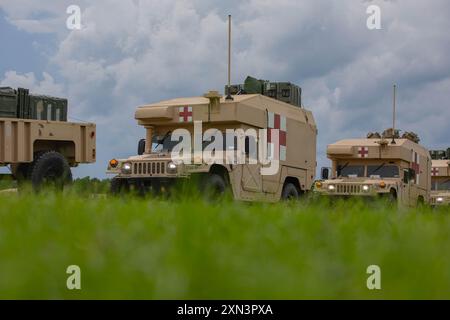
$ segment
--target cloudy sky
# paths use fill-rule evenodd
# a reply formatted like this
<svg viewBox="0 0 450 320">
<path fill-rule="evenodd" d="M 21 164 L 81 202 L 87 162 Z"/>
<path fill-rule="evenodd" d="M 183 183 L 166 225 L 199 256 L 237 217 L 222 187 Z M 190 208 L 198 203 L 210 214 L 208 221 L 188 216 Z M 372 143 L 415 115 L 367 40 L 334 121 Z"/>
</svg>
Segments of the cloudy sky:
<svg viewBox="0 0 450 320">
<path fill-rule="evenodd" d="M 201 0 L 182 1 L 168 0 L 100 0 L 96 1 L 56 0 L 0 0 L 0 86 L 27 87 L 34 92 L 69 97 L 69 117 L 97 123 L 98 163 L 78 167 L 75 176 L 103 176 L 107 162 L 111 157 L 124 157 L 135 154 L 138 139 L 144 136 L 144 130 L 138 127 L 133 117 L 136 105 L 174 97 L 200 95 L 211 89 L 223 90 L 226 79 L 227 14 L 233 14 L 233 48 L 232 81 L 239 84 L 248 75 L 275 81 L 289 81 L 299 84 L 303 90 L 303 102 L 315 115 L 319 129 L 318 152 L 319 167 L 328 164 L 325 155 L 326 145 L 342 138 L 363 137 L 369 131 L 381 131 L 391 125 L 392 84 L 398 84 L 398 125 L 400 129 L 418 132 L 424 145 L 432 149 L 450 146 L 450 13 L 450 2 L 446 0 L 411 0 L 373 1 L 351 0 L 255 0 L 223 1 Z M 67 9 L 72 4 L 81 8 L 81 30 L 70 30 L 66 27 Z M 367 29 L 367 7 L 374 4 L 381 8 L 381 30 Z"/>
</svg>

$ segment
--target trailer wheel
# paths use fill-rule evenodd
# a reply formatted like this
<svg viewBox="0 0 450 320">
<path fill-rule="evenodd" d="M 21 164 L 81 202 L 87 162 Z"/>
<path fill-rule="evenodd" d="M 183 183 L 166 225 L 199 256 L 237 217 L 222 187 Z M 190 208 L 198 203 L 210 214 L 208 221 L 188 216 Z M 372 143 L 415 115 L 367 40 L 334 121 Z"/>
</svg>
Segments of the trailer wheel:
<svg viewBox="0 0 450 320">
<path fill-rule="evenodd" d="M 295 200 L 299 199 L 299 192 L 294 184 L 289 182 L 284 185 L 281 196 L 282 200 Z"/>
<path fill-rule="evenodd" d="M 66 184 L 69 184 L 72 180 L 72 176 L 69 164 L 64 156 L 55 151 L 46 151 L 48 152 L 43 152 L 36 155 L 35 159 L 31 165 L 29 178 L 34 190 L 38 191 L 45 187 L 49 187 L 58 190 L 62 190 Z"/>
<path fill-rule="evenodd" d="M 22 163 L 18 165 L 17 166 L 13 171 L 14 178 L 20 183 L 28 179 L 30 171 L 30 168 L 31 164 L 27 163 Z"/>
</svg>

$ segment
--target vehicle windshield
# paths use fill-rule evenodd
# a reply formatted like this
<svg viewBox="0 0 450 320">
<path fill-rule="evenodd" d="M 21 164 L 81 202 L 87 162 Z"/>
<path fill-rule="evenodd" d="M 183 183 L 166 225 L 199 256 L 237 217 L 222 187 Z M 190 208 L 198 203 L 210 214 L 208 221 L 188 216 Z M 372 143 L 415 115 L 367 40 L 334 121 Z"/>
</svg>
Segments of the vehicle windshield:
<svg viewBox="0 0 450 320">
<path fill-rule="evenodd" d="M 175 146 L 180 142 L 178 141 L 172 141 L 171 138 L 171 133 L 170 131 L 163 135 L 153 136 L 152 141 L 152 152 L 158 153 L 163 152 L 171 152 Z"/>
<path fill-rule="evenodd" d="M 371 165 L 367 166 L 367 176 L 373 178 L 396 178 L 400 177 L 399 170 L 398 166 L 394 165 L 391 165 L 381 164 L 379 165 Z"/>
<path fill-rule="evenodd" d="M 337 173 L 338 177 L 347 177 L 351 178 L 358 177 L 364 177 L 364 165 L 350 165 L 347 163 L 343 165 L 339 165 L 337 169 Z"/>
<path fill-rule="evenodd" d="M 432 190 L 437 190 L 441 191 L 450 190 L 450 179 L 446 179 L 448 180 L 433 182 L 432 185 Z"/>
</svg>

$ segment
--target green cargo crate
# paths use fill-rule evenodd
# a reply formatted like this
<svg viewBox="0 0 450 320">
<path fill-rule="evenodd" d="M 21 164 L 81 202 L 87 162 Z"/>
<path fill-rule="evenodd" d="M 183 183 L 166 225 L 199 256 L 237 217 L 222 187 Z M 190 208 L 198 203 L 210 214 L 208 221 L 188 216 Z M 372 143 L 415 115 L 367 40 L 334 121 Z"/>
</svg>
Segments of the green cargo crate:
<svg viewBox="0 0 450 320">
<path fill-rule="evenodd" d="M 17 95 L 16 90 L 13 89 L 9 87 L 0 87 L 0 117 L 7 118 L 16 118 L 17 116 Z"/>
<path fill-rule="evenodd" d="M 250 76 L 247 76 L 244 83 L 244 89 L 247 94 L 262 94 L 264 85 L 267 81 L 263 80 L 259 80 Z"/>
<path fill-rule="evenodd" d="M 63 121 L 67 121 L 67 99 L 46 96 L 34 95 L 30 95 L 30 118 L 40 120 Z"/>
<path fill-rule="evenodd" d="M 278 83 L 274 82 L 265 82 L 263 88 L 263 93 L 264 95 L 272 98 L 277 99 Z"/>
<path fill-rule="evenodd" d="M 232 95 L 237 94 L 262 94 L 269 97 L 288 103 L 295 106 L 301 107 L 301 88 L 298 86 L 289 82 L 271 82 L 267 80 L 256 79 L 255 77 L 247 76 L 243 85 L 242 84 L 232 85 L 230 87 L 230 92 Z M 225 94 L 227 94 L 229 89 L 225 85 Z"/>
<path fill-rule="evenodd" d="M 29 97 L 29 89 L 19 88 L 17 90 L 17 99 L 18 97 L 17 106 L 17 117 L 20 118 L 26 119 L 30 118 Z"/>
<path fill-rule="evenodd" d="M 301 107 L 301 88 L 296 85 L 293 84 L 288 82 L 281 82 L 277 83 L 277 99 L 283 101 L 287 103 Z"/>
<path fill-rule="evenodd" d="M 230 94 L 233 95 L 243 94 L 245 93 L 244 86 L 243 84 L 239 84 L 235 85 L 230 85 Z M 225 91 L 225 95 L 228 95 L 228 87 L 226 84 L 225 88 L 224 93 Z"/>
</svg>

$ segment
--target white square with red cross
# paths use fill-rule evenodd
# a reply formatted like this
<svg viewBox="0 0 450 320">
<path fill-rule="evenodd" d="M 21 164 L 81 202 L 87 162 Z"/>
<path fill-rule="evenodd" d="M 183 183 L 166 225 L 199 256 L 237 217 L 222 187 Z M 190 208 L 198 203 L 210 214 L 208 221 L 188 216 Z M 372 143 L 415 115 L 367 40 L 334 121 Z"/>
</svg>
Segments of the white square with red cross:
<svg viewBox="0 0 450 320">
<path fill-rule="evenodd" d="M 369 152 L 369 148 L 367 147 L 358 147 L 358 157 L 361 158 L 368 158 Z"/>
<path fill-rule="evenodd" d="M 178 107 L 178 110 L 179 122 L 192 122 L 192 107 L 190 106 L 184 106 L 182 107 Z"/>
<path fill-rule="evenodd" d="M 439 176 L 439 168 L 437 167 L 432 167 L 432 172 L 431 170 L 432 176 Z"/>
</svg>

